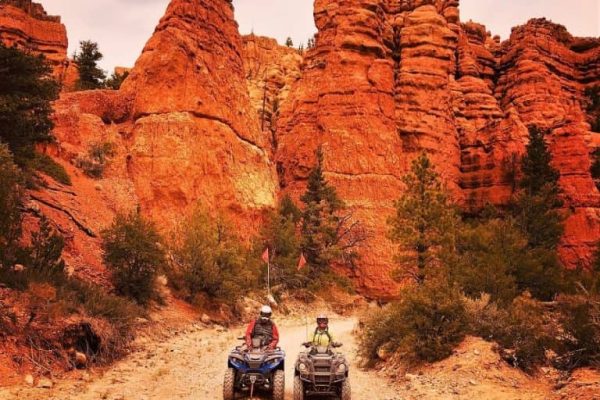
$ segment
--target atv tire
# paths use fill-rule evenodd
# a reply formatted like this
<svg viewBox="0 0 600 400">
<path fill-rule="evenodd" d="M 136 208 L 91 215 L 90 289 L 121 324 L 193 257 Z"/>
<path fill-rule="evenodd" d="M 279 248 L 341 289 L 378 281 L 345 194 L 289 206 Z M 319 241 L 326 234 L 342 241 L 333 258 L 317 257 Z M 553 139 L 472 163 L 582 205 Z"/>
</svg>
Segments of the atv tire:
<svg viewBox="0 0 600 400">
<path fill-rule="evenodd" d="M 347 379 L 342 383 L 340 398 L 340 400 L 351 400 L 351 388 L 349 378 L 345 378 Z"/>
<path fill-rule="evenodd" d="M 273 389 L 272 400 L 284 400 L 285 392 L 285 374 L 283 370 L 278 370 L 274 372 L 273 381 Z"/>
<path fill-rule="evenodd" d="M 235 400 L 235 385 L 236 371 L 232 368 L 228 368 L 225 374 L 223 386 L 223 400 Z"/>
<path fill-rule="evenodd" d="M 294 379 L 293 396 L 293 400 L 304 400 L 305 398 L 304 384 L 302 380 L 301 381 L 300 376 L 295 376 Z"/>
</svg>

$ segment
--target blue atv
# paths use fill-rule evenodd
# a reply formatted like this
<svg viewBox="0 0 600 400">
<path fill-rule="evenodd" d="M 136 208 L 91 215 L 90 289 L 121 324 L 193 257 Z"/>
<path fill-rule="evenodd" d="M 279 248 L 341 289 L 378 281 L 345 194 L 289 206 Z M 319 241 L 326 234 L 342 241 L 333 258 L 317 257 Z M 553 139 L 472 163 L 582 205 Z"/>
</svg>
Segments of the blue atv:
<svg viewBox="0 0 600 400">
<path fill-rule="evenodd" d="M 284 400 L 285 384 L 285 375 L 284 370 L 285 352 L 278 348 L 272 350 L 268 350 L 264 338 L 258 337 L 252 339 L 252 349 L 248 350 L 246 345 L 238 346 L 230 353 L 228 360 L 228 368 L 225 374 L 223 389 L 223 400 L 234 400 L 237 394 L 249 395 L 251 399 L 256 392 L 261 392 L 270 393 L 273 400 Z"/>
</svg>

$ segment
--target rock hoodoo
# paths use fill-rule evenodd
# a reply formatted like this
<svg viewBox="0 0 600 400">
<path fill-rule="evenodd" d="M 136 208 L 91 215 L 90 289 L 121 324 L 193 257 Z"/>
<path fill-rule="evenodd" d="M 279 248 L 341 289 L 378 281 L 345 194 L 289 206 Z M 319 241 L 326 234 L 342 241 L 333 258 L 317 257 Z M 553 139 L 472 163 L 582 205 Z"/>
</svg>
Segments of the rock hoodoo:
<svg viewBox="0 0 600 400">
<path fill-rule="evenodd" d="M 337 187 L 348 204 L 373 234 L 368 255 L 363 258 L 356 278 L 366 291 L 379 295 L 393 294 L 394 286 L 389 277 L 393 248 L 385 236 L 385 222 L 402 190 L 400 178 L 407 170 L 412 158 L 421 151 L 428 151 L 455 197 L 464 207 L 477 209 L 486 203 L 505 204 L 515 186 L 509 170 L 527 142 L 527 126 L 534 124 L 551 131 L 549 141 L 564 189 L 569 216 L 561 250 L 564 260 L 571 266 L 589 263 L 596 242 L 600 236 L 599 213 L 600 199 L 590 173 L 590 155 L 596 143 L 585 113 L 584 90 L 598 84 L 598 59 L 600 40 L 574 38 L 562 27 L 545 20 L 533 20 L 524 26 L 514 29 L 510 39 L 502 43 L 487 32 L 484 26 L 472 22 L 460 23 L 457 0 L 416 2 L 381 0 L 332 2 L 317 0 L 315 4 L 316 47 L 307 53 L 301 78 L 282 107 L 277 127 L 277 139 L 280 145 L 276 157 L 283 189 L 297 196 L 303 190 L 316 146 L 323 146 L 326 176 Z"/>
</svg>

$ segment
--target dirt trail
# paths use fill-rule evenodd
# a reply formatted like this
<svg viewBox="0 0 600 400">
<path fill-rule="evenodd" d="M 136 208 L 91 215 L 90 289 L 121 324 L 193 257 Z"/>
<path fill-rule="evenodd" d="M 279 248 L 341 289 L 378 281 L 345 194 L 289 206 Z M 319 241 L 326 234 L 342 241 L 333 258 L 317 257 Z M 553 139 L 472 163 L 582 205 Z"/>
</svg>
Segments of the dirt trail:
<svg viewBox="0 0 600 400">
<path fill-rule="evenodd" d="M 100 377 L 74 382 L 62 382 L 52 389 L 19 388 L 10 390 L 0 390 L 0 399 L 87 400 L 146 400 L 157 399 L 212 400 L 222 399 L 222 380 L 229 350 L 239 342 L 236 338 L 243 332 L 241 328 L 231 330 L 215 329 L 207 329 L 200 326 L 195 326 L 162 343 L 141 343 L 149 349 L 133 354 L 107 371 Z M 352 333 L 356 320 L 352 318 L 331 321 L 331 329 L 337 341 L 344 343 L 343 350 L 352 362 L 351 378 L 354 399 L 385 400 L 397 400 L 404 399 L 388 380 L 374 373 L 360 370 L 356 365 L 356 343 Z M 286 399 L 292 399 L 293 363 L 302 346 L 298 345 L 306 339 L 306 327 L 298 321 L 285 321 L 280 324 L 281 346 L 286 352 Z"/>
<path fill-rule="evenodd" d="M 222 328 L 210 329 L 197 325 L 180 331 L 168 340 L 140 339 L 137 344 L 145 350 L 134 353 L 101 374 L 91 373 L 86 379 L 62 381 L 51 389 L 36 389 L 23 386 L 18 388 L 0 389 L 0 400 L 28 399 L 35 400 L 168 400 L 172 399 L 195 400 L 222 400 L 222 382 L 229 350 L 240 342 L 236 338 L 242 334 L 243 328 L 228 330 Z M 357 400 L 537 400 L 570 399 L 589 400 L 598 398 L 584 393 L 598 393 L 598 373 L 586 375 L 555 393 L 548 375 L 529 376 L 503 362 L 493 348 L 493 344 L 470 336 L 446 359 L 405 374 L 392 369 L 378 372 L 361 370 L 357 365 L 356 342 L 352 332 L 356 323 L 356 318 L 333 318 L 330 325 L 336 340 L 344 343 L 343 349 L 351 363 L 352 399 Z M 293 363 L 306 336 L 306 327 L 301 320 L 277 320 L 282 337 L 281 346 L 287 353 L 286 400 L 292 400 L 292 387 Z"/>
</svg>

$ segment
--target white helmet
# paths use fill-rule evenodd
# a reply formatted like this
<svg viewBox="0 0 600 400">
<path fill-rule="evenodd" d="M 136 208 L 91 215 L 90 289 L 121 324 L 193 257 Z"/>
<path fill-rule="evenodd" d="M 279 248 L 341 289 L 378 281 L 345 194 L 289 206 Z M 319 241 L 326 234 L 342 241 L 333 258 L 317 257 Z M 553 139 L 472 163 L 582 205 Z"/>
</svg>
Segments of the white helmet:
<svg viewBox="0 0 600 400">
<path fill-rule="evenodd" d="M 266 305 L 263 305 L 260 311 L 260 319 L 263 321 L 269 321 L 272 315 L 272 310 L 270 306 Z"/>
</svg>

